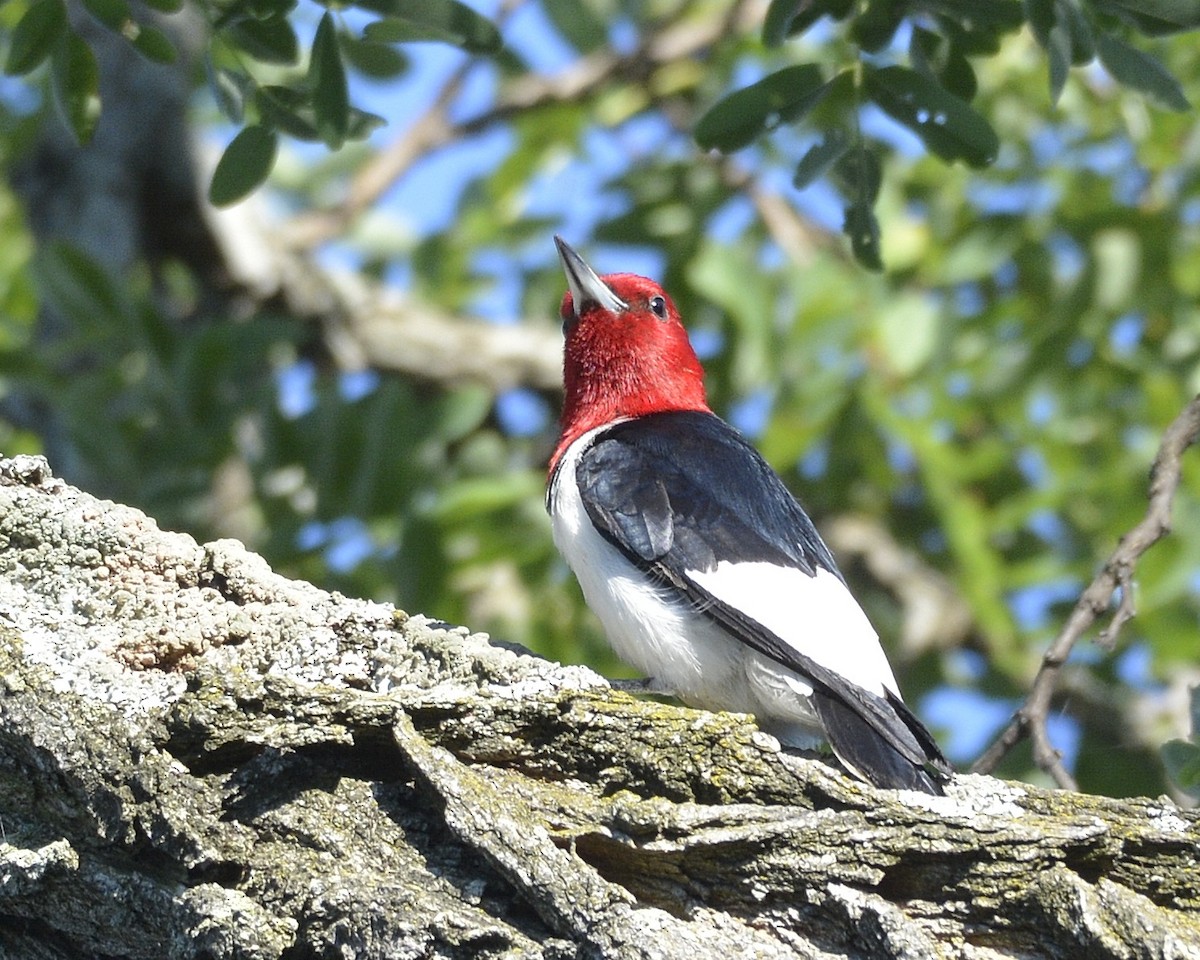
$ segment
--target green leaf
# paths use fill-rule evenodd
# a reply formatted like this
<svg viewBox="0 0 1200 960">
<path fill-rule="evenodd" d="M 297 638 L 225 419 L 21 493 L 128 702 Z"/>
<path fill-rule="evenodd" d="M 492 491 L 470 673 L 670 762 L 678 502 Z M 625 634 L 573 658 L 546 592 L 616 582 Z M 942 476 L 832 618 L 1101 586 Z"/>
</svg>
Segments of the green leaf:
<svg viewBox="0 0 1200 960">
<path fill-rule="evenodd" d="M 860 264 L 874 271 L 881 271 L 883 267 L 880 249 L 880 227 L 873 210 L 882 182 L 882 172 L 878 156 L 861 141 L 847 148 L 833 166 L 832 180 L 847 202 L 844 214 L 843 232 L 849 237 L 853 254 Z"/>
<path fill-rule="evenodd" d="M 291 66 L 299 61 L 299 44 L 293 28 L 287 18 L 275 17 L 263 20 L 243 19 L 229 25 L 224 30 L 225 37 L 233 44 L 259 61 Z"/>
<path fill-rule="evenodd" d="M 385 44 L 405 43 L 444 39 L 445 38 L 429 36 L 428 32 L 417 29 L 407 22 L 402 20 L 385 18 L 385 19 L 370 22 L 362 29 L 362 37 L 363 41 Z"/>
<path fill-rule="evenodd" d="M 266 19 L 253 9 L 253 4 L 247 0 L 236 0 L 234 2 L 213 10 L 212 28 L 214 33 L 223 32 L 232 24 L 243 19 Z"/>
<path fill-rule="evenodd" d="M 1030 25 L 1036 38 L 1048 54 L 1051 101 L 1057 103 L 1067 80 L 1071 65 L 1084 65 L 1094 59 L 1095 51 L 1091 27 L 1081 11 L 1072 0 L 1025 0 L 1025 6 Z"/>
<path fill-rule="evenodd" d="M 273 167 L 279 140 L 275 131 L 261 125 L 252 125 L 239 132 L 226 149 L 217 164 L 209 189 L 209 200 L 216 206 L 226 206 L 241 200 L 263 183 Z"/>
<path fill-rule="evenodd" d="M 1056 0 L 1024 0 L 1027 17 L 1034 35 L 1040 45 L 1046 50 L 1048 58 L 1050 93 L 1051 102 L 1056 104 L 1060 97 L 1068 76 L 1071 62 L 1071 49 L 1069 33 L 1057 20 L 1055 13 Z"/>
<path fill-rule="evenodd" d="M 259 88 L 256 93 L 255 101 L 264 122 L 296 139 L 315 142 L 321 139 L 316 124 L 315 114 L 309 96 L 306 92 L 278 85 L 270 85 Z"/>
<path fill-rule="evenodd" d="M 276 85 L 269 85 L 255 90 L 255 103 L 265 124 L 297 139 L 310 142 L 317 142 L 322 140 L 317 128 L 314 108 L 308 92 Z M 347 114 L 346 140 L 364 140 L 371 132 L 386 124 L 386 120 L 378 115 L 350 107 Z"/>
<path fill-rule="evenodd" d="M 337 38 L 337 29 L 331 13 L 326 12 L 319 23 L 313 43 L 307 79 L 311 92 L 317 131 L 330 150 L 338 150 L 344 143 L 348 126 L 350 107 L 347 80 Z"/>
<path fill-rule="evenodd" d="M 608 43 L 608 24 L 597 15 L 587 0 L 543 0 L 542 8 L 559 34 L 577 51 L 585 54 L 593 51 Z"/>
<path fill-rule="evenodd" d="M 855 203 L 846 206 L 843 231 L 849 237 L 854 257 L 861 265 L 873 271 L 879 272 L 883 270 L 880 248 L 880 230 L 878 221 L 870 205 Z"/>
<path fill-rule="evenodd" d="M 164 64 L 173 64 L 177 58 L 177 52 L 170 38 L 162 31 L 152 26 L 138 24 L 136 33 L 131 39 L 132 46 L 143 56 L 153 62 Z"/>
<path fill-rule="evenodd" d="M 931 151 L 946 160 L 961 159 L 975 167 L 985 166 L 994 160 L 999 148 L 998 138 L 986 120 L 966 103 L 948 92 L 936 82 L 912 69 L 895 66 L 879 69 L 868 69 L 866 73 L 866 87 L 870 96 L 885 112 L 917 133 Z"/>
<path fill-rule="evenodd" d="M 1200 795 L 1200 745 L 1187 741 L 1175 739 L 1162 745 L 1161 754 L 1164 765 L 1171 780 L 1182 790 L 1191 795 Z"/>
<path fill-rule="evenodd" d="M 817 10 L 818 4 L 805 0 L 771 0 L 764 21 L 762 31 L 762 44 L 768 48 L 779 47 L 792 32 L 793 24 L 800 21 L 806 26 L 811 24 L 819 14 Z"/>
<path fill-rule="evenodd" d="M 871 206 L 877 199 L 882 183 L 882 170 L 877 154 L 860 142 L 845 151 L 835 164 L 833 176 L 834 184 L 844 196 L 855 202 Z"/>
<path fill-rule="evenodd" d="M 1157 36 L 1186 31 L 1200 27 L 1200 0 L 1123 0 L 1092 0 L 1098 10 L 1115 15 L 1147 35 Z"/>
<path fill-rule="evenodd" d="M 869 53 L 876 53 L 889 43 L 896 32 L 908 11 L 908 4 L 903 0 L 868 0 L 865 11 L 855 19 L 851 32 L 853 38 L 863 50 Z"/>
<path fill-rule="evenodd" d="M 978 91 L 978 84 L 975 72 L 971 63 L 963 53 L 955 48 L 952 52 L 945 69 L 940 73 L 938 78 L 947 91 L 965 102 L 970 102 L 975 96 Z"/>
<path fill-rule="evenodd" d="M 175 13 L 183 8 L 183 0 L 144 0 L 146 6 L 163 13 Z"/>
<path fill-rule="evenodd" d="M 980 3 L 975 0 L 926 0 L 921 6 L 932 10 L 939 18 L 955 20 L 961 27 L 996 33 L 1006 33 L 1021 29 L 1025 23 L 1021 0 L 990 0 L 986 3 Z"/>
<path fill-rule="evenodd" d="M 116 32 L 121 32 L 127 23 L 133 19 L 131 8 L 126 0 L 82 0 L 83 7 L 100 23 Z"/>
<path fill-rule="evenodd" d="M 912 31 L 909 51 L 910 59 L 916 69 L 936 80 L 949 92 L 968 103 L 977 91 L 977 82 L 973 68 L 964 54 L 952 40 L 937 33 L 915 25 Z"/>
<path fill-rule="evenodd" d="M 381 14 L 388 19 L 368 25 L 364 32 L 364 38 L 386 42 L 439 41 L 459 46 L 470 52 L 488 54 L 497 52 L 504 46 L 499 32 L 491 22 L 458 0 L 357 0 L 356 6 Z"/>
<path fill-rule="evenodd" d="M 372 79 L 390 80 L 406 72 L 409 67 L 409 59 L 405 53 L 387 44 L 362 40 L 345 33 L 339 33 L 338 38 L 345 61 L 361 74 Z"/>
<path fill-rule="evenodd" d="M 818 103 L 828 89 L 819 66 L 808 64 L 784 68 L 743 89 L 736 91 L 719 101 L 700 118 L 694 132 L 695 141 L 704 149 L 716 149 L 728 153 L 750 144 L 765 129 L 773 129 L 780 124 L 797 120 Z"/>
<path fill-rule="evenodd" d="M 55 105 L 64 122 L 81 145 L 88 143 L 93 135 L 101 113 L 101 103 L 99 89 L 99 71 L 96 59 L 89 46 L 73 32 L 68 32 L 63 43 L 58 46 L 52 58 L 52 84 Z"/>
<path fill-rule="evenodd" d="M 909 49 L 909 55 L 915 69 L 934 77 L 945 67 L 950 46 L 949 40 L 936 32 L 915 25 L 912 30 Z"/>
<path fill-rule="evenodd" d="M 63 0 L 35 0 L 13 29 L 8 55 L 4 69 L 7 74 L 17 76 L 27 74 L 44 61 L 61 37 L 66 33 L 67 17 Z"/>
<path fill-rule="evenodd" d="M 243 122 L 246 99 L 254 90 L 254 82 L 247 74 L 218 67 L 214 64 L 210 55 L 205 55 L 204 62 L 208 85 L 221 112 L 230 122 L 239 125 Z"/>
<path fill-rule="evenodd" d="M 232 0 L 228 8 L 231 20 L 241 18 L 264 20 L 279 18 L 289 18 L 298 5 L 298 0 Z M 340 2 L 337 6 L 346 6 Z"/>
<path fill-rule="evenodd" d="M 844 129 L 834 128 L 826 133 L 823 139 L 808 149 L 800 161 L 793 178 L 793 185 L 798 189 L 804 189 L 825 174 L 849 149 L 851 142 L 850 136 Z"/>
<path fill-rule="evenodd" d="M 1074 66 L 1084 66 L 1096 58 L 1095 43 L 1091 24 L 1078 6 L 1068 0 L 1059 0 L 1059 5 L 1069 33 L 1071 45 L 1071 61 Z"/>
<path fill-rule="evenodd" d="M 828 15 L 837 20 L 842 20 L 850 11 L 853 0 L 772 0 L 767 12 L 762 31 L 763 44 L 769 48 L 780 46 L 787 38 L 802 33 L 823 16 Z"/>
<path fill-rule="evenodd" d="M 991 56 L 999 51 L 1002 36 L 1021 29 L 1026 25 L 1026 13 L 1020 0 L 990 0 L 986 3 L 970 2 L 966 0 L 939 0 L 933 20 L 939 31 L 949 39 L 955 49 L 965 56 Z"/>
<path fill-rule="evenodd" d="M 1154 57 L 1137 49 L 1106 33 L 1100 33 L 1097 37 L 1097 51 L 1101 62 L 1111 75 L 1121 83 L 1144 93 L 1162 106 L 1178 111 L 1188 111 L 1190 105 L 1178 80 Z"/>
</svg>

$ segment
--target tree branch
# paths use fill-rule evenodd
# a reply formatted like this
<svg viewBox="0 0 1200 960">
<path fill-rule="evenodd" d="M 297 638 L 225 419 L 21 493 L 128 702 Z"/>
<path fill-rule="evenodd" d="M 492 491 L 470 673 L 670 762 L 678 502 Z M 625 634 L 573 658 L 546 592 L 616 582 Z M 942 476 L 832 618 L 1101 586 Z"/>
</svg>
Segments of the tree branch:
<svg viewBox="0 0 1200 960">
<path fill-rule="evenodd" d="M 972 767 L 973 772 L 990 773 L 1013 747 L 1028 736 L 1032 742 L 1034 761 L 1061 786 L 1074 790 L 1075 782 L 1049 738 L 1047 724 L 1051 700 L 1065 662 L 1073 646 L 1109 608 L 1115 591 L 1121 592 L 1118 607 L 1097 640 L 1108 647 L 1115 643 L 1122 626 L 1134 615 L 1133 573 L 1139 558 L 1171 529 L 1171 506 L 1181 478 L 1182 454 L 1200 437 L 1200 396 L 1193 398 L 1166 430 L 1150 472 L 1148 507 L 1144 518 L 1126 535 L 1076 603 L 1064 627 L 1047 650 L 1025 703 L 1017 710 L 1007 727 Z"/>
<path fill-rule="evenodd" d="M 391 187 L 418 161 L 446 145 L 484 132 L 518 114 L 558 103 L 576 102 L 596 95 L 613 79 L 641 78 L 663 65 L 696 56 L 748 20 L 749 0 L 737 0 L 724 14 L 699 21 L 689 18 L 662 22 L 629 54 L 620 54 L 607 47 L 580 58 L 555 76 L 523 75 L 505 86 L 494 104 L 475 116 L 456 123 L 450 120 L 451 107 L 474 63 L 470 61 L 452 75 L 426 112 L 355 174 L 344 198 L 336 205 L 298 215 L 285 228 L 282 235 L 291 249 L 305 252 L 340 234 Z"/>
<path fill-rule="evenodd" d="M 760 14 L 752 0 L 739 0 L 722 13 L 701 19 L 669 18 L 653 27 L 634 50 L 623 55 L 606 48 L 584 57 L 554 76 L 524 75 L 508 83 L 490 109 L 458 122 L 451 121 L 451 109 L 474 62 L 467 62 L 448 79 L 426 112 L 354 174 L 341 201 L 324 209 L 306 212 L 275 228 L 249 213 L 254 201 L 213 215 L 217 225 L 226 220 L 237 225 L 214 229 L 230 259 L 232 272 L 263 297 L 279 292 L 297 314 L 321 317 L 329 350 L 347 370 L 365 367 L 443 382 L 474 381 L 497 391 L 520 385 L 552 390 L 560 386 L 561 341 L 556 327 L 529 321 L 504 327 L 446 315 L 431 306 L 398 299 L 368 279 L 331 274 L 312 261 L 311 252 L 322 243 L 341 234 L 417 163 L 451 144 L 482 133 L 515 116 L 547 106 L 593 98 L 613 82 L 625 82 L 685 58 L 699 56 L 721 38 L 746 27 Z M 746 192 L 773 238 L 795 263 L 808 263 L 816 246 L 830 243 L 828 235 L 805 223 L 785 200 L 767 189 L 726 157 L 716 161 L 728 187 Z M 277 251 L 274 263 L 261 263 L 263 249 Z M 246 236 L 262 235 L 261 242 L 246 242 Z"/>
<path fill-rule="evenodd" d="M 615 694 L 594 672 L 544 661 L 456 628 L 287 580 L 233 540 L 200 545 L 127 507 L 101 502 L 54 479 L 41 457 L 0 461 L 0 955 L 44 958 L 206 956 L 218 960 L 338 955 L 471 957 L 795 958 L 978 958 L 981 943 L 997 956 L 1198 956 L 1186 946 L 1200 943 L 1200 866 L 1195 857 L 1200 815 L 1160 800 L 1073 796 L 972 776 L 957 777 L 944 799 L 879 790 L 848 780 L 824 762 L 786 755 L 745 716 L 694 711 Z"/>
</svg>

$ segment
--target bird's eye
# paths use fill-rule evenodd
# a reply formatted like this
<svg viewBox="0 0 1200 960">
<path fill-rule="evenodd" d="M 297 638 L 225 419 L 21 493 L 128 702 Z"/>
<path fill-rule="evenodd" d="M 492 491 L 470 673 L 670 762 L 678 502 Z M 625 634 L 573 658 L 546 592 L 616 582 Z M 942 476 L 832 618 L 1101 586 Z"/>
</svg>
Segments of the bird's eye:
<svg viewBox="0 0 1200 960">
<path fill-rule="evenodd" d="M 667 319 L 667 311 L 666 302 L 664 298 L 660 296 L 655 296 L 649 300 L 649 307 L 656 317 L 663 320 Z"/>
</svg>

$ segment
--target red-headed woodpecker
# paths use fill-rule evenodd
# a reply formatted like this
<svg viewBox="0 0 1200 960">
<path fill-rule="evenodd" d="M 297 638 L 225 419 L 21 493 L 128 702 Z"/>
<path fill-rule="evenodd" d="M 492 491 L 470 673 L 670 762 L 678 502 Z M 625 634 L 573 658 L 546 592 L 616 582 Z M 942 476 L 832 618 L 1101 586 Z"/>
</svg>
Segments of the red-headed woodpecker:
<svg viewBox="0 0 1200 960">
<path fill-rule="evenodd" d="M 551 460 L 547 500 L 555 539 L 618 656 L 694 707 L 754 713 L 762 727 L 792 746 L 811 747 L 826 739 L 846 768 L 876 786 L 938 793 L 952 771 L 931 735 L 904 704 L 878 638 L 806 513 L 755 449 L 708 408 L 700 365 L 673 302 L 657 283 L 633 274 L 597 275 L 570 246 L 555 237 L 569 289 L 563 299 L 565 400 L 559 442 Z"/>
</svg>

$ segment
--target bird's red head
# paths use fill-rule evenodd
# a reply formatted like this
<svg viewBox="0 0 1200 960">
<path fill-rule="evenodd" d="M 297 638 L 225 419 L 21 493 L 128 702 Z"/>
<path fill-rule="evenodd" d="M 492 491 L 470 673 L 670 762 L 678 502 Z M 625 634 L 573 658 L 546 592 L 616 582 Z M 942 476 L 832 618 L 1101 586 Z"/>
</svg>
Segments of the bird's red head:
<svg viewBox="0 0 1200 960">
<path fill-rule="evenodd" d="M 703 382 L 703 372 L 672 300 L 655 281 L 632 274 L 597 275 L 569 245 L 555 237 L 569 287 L 560 307 L 565 331 L 564 364 L 565 398 L 558 446 L 551 462 L 551 470 L 569 444 L 587 431 L 620 419 L 673 410 L 708 410 Z"/>
</svg>

